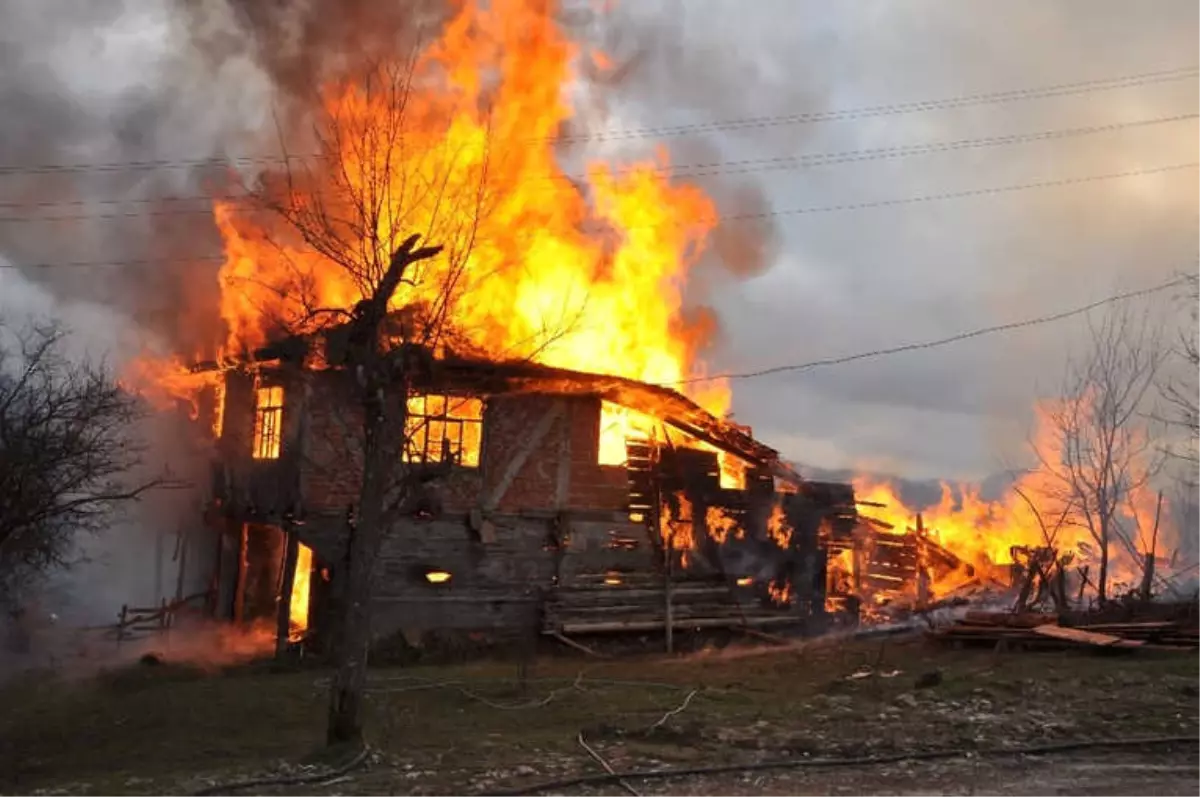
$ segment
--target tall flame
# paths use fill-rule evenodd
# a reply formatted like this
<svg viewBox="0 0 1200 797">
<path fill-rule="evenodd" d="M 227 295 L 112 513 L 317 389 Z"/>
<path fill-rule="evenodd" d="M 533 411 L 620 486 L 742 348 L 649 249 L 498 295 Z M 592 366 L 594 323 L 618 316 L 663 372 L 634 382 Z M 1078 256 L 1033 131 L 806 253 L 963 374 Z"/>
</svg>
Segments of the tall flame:
<svg viewBox="0 0 1200 797">
<path fill-rule="evenodd" d="M 302 543 L 298 545 L 296 567 L 293 579 L 289 610 L 289 639 L 295 641 L 301 638 L 309 625 L 309 610 L 313 564 L 313 553 L 311 548 Z"/>
<path fill-rule="evenodd" d="M 563 171 L 553 139 L 574 113 L 565 89 L 578 80 L 576 66 L 585 54 L 556 21 L 558 3 L 545 0 L 467 0 L 436 40 L 405 68 L 403 110 L 393 92 L 363 83 L 329 86 L 324 90 L 325 152 L 302 176 L 289 175 L 286 203 L 308 212 L 322 206 L 350 212 L 350 198 L 386 196 L 393 209 L 379 217 L 377 229 L 362 229 L 338 255 L 371 259 L 383 243 L 417 232 L 446 251 L 423 265 L 392 299 L 393 308 L 446 301 L 450 326 L 475 347 L 496 358 L 531 355 L 545 364 L 624 376 L 655 383 L 677 383 L 696 373 L 696 354 L 706 341 L 708 326 L 683 321 L 683 284 L 718 219 L 714 205 L 701 189 L 667 180 L 668 154 L 661 150 L 655 159 L 619 166 L 594 161 L 574 180 Z M 226 260 L 219 274 L 229 350 L 242 351 L 263 344 L 280 319 L 293 328 L 305 326 L 300 289 L 315 306 L 346 309 L 364 297 L 362 281 L 301 242 L 285 221 L 230 203 L 217 203 L 214 216 L 225 242 Z M 691 392 L 709 410 L 720 415 L 729 407 L 729 389 L 718 381 Z"/>
</svg>

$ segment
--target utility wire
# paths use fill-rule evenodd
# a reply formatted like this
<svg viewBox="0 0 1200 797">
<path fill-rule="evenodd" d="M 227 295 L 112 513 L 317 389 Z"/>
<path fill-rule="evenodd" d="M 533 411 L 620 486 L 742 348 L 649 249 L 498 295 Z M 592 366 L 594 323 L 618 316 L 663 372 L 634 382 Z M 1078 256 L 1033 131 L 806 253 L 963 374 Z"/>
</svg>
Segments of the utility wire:
<svg viewBox="0 0 1200 797">
<path fill-rule="evenodd" d="M 737 373 L 733 372 L 657 384 L 668 387 L 718 380 L 746 380 L 786 372 L 794 372 L 876 358 L 911 351 L 935 348 L 986 335 L 1051 323 L 1089 312 L 1104 305 L 1161 292 L 1188 282 L 1188 277 L 1179 277 L 1153 287 L 1116 294 L 1074 309 L 1024 320 L 980 328 L 948 337 L 836 357 L 827 358 L 801 363 L 777 366 L 760 370 Z"/>
<path fill-rule="evenodd" d="M 665 388 L 718 380 L 745 380 L 787 372 L 795 372 L 877 358 L 911 351 L 931 349 L 983 336 L 1051 323 L 1084 314 L 1105 305 L 1162 292 L 1189 282 L 1190 277 L 1182 276 L 1152 287 L 1120 293 L 1069 310 L 1019 321 L 985 327 L 942 338 L 852 354 L 745 372 L 730 372 L 655 384 Z M 57 266 L 96 266 L 107 265 L 118 266 L 151 265 L 163 262 L 155 260 L 140 260 L 109 263 L 84 262 L 73 264 L 64 263 Z M 189 259 L 181 262 L 223 262 L 222 256 Z M 14 265 L 5 265 L 0 268 L 19 268 Z"/>
<path fill-rule="evenodd" d="M 837 121 L 953 109 L 978 105 L 1083 94 L 1193 78 L 1200 74 L 1200 67 L 1190 66 L 1131 75 L 1030 88 L 971 94 L 939 99 L 886 104 L 822 112 L 738 118 L 692 124 L 624 129 L 593 134 L 570 135 L 531 139 L 529 143 L 601 141 L 679 136 L 695 132 L 706 132 Z M 246 166 L 283 163 L 287 160 L 320 159 L 320 154 L 284 156 L 272 156 L 237 158 L 162 159 L 89 163 L 16 165 L 0 165 L 0 176 L 85 172 L 103 172 L 150 169 Z"/>
<path fill-rule="evenodd" d="M 626 166 L 612 169 L 613 174 L 618 175 L 649 171 L 654 174 L 670 177 L 698 177 L 808 168 L 852 162 L 909 157 L 956 151 L 1079 137 L 1199 119 L 1200 113 L 1188 113 L 1088 126 L 997 136 L 957 139 L 946 141 L 764 158 L 730 160 L 705 163 L 683 164 L 646 169 L 640 166 Z M 584 174 L 545 176 L 534 180 L 546 182 L 563 178 L 580 181 L 587 179 Z"/>
<path fill-rule="evenodd" d="M 67 261 L 56 263 L 12 264 L 14 263 L 0 264 L 0 269 L 37 269 L 70 268 L 111 268 L 203 263 L 223 263 L 226 258 L 222 255 L 209 255 L 184 258 L 146 258 L 111 261 Z"/>
<path fill-rule="evenodd" d="M 1155 167 L 1102 174 L 1089 174 L 1056 180 L 1044 180 L 997 186 L 986 186 L 956 191 L 920 194 L 916 196 L 869 200 L 831 205 L 812 205 L 801 208 L 762 211 L 755 214 L 736 214 L 720 217 L 720 222 L 752 221 L 775 217 L 832 214 L 898 206 L 930 203 L 1014 193 L 1089 184 L 1100 182 L 1179 172 L 1200 168 L 1200 160 Z M 109 218 L 130 218 L 146 216 L 168 216 L 186 214 L 212 215 L 211 205 L 200 208 L 134 210 L 109 214 L 82 214 L 39 216 L 0 216 L 0 224 L 10 222 L 107 220 Z M 193 199 L 225 202 L 248 197 L 193 197 Z M 136 199 L 138 203 L 153 202 L 149 199 Z M 52 263 L 42 268 L 55 268 Z"/>
<path fill-rule="evenodd" d="M 943 99 L 886 104 L 822 112 L 765 116 L 669 126 L 635 128 L 575 136 L 563 136 L 551 140 L 568 141 L 599 141 L 680 136 L 693 133 L 754 129 L 778 126 L 854 120 L 865 118 L 954 109 L 973 106 L 1083 94 L 1188 79 L 1200 75 L 1200 67 L 1187 67 L 1116 78 L 1101 79 L 1041 87 L 965 95 Z"/>
</svg>

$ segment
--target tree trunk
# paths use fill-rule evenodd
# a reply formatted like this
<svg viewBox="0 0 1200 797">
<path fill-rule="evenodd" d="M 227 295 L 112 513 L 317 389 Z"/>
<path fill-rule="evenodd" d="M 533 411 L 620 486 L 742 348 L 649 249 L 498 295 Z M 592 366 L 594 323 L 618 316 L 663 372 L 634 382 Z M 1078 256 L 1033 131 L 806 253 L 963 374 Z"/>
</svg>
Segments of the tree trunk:
<svg viewBox="0 0 1200 797">
<path fill-rule="evenodd" d="M 389 479 L 394 478 L 399 463 L 391 461 L 390 453 L 394 448 L 384 442 L 384 436 L 401 434 L 391 426 L 404 426 L 403 413 L 397 418 L 384 418 L 384 409 L 369 399 L 364 403 L 364 452 L 362 456 L 362 485 L 359 494 L 359 511 L 343 599 L 341 635 L 334 653 L 335 674 L 329 698 L 329 724 L 325 742 L 331 745 L 362 742 L 362 694 L 366 688 L 367 654 L 371 646 L 371 602 L 374 592 L 374 568 L 384 536 L 386 519 L 384 506 Z"/>
<path fill-rule="evenodd" d="M 381 422 L 378 418 L 379 408 L 368 408 L 367 432 L 365 436 L 363 474 L 357 523 L 354 533 L 354 545 L 350 553 L 339 643 L 334 652 L 335 673 L 331 690 L 326 743 L 330 745 L 362 742 L 362 697 L 366 680 L 370 634 L 370 605 L 373 593 L 373 572 L 384 531 L 385 473 L 391 470 L 381 455 L 385 449 L 379 438 Z"/>
<path fill-rule="evenodd" d="M 1101 546 L 1100 559 L 1098 577 L 1098 599 L 1101 604 L 1105 603 L 1107 599 L 1107 583 L 1108 561 L 1109 557 L 1107 544 L 1105 540 Z"/>
<path fill-rule="evenodd" d="M 297 532 L 290 528 L 285 533 L 285 550 L 277 611 L 276 646 L 276 660 L 283 661 L 287 654 L 291 621 L 291 601 L 298 557 L 299 542 Z"/>
<path fill-rule="evenodd" d="M 413 250 L 420 236 L 412 234 L 393 254 L 387 271 L 355 321 L 351 336 L 354 342 L 348 374 L 360 385 L 363 415 L 363 455 L 357 526 L 352 531 L 353 543 L 350 552 L 340 635 L 334 651 L 335 674 L 332 682 L 328 715 L 327 744 L 362 743 L 362 702 L 367 673 L 374 567 L 388 522 L 389 486 L 396 486 L 395 478 L 404 478 L 401 456 L 406 412 L 407 380 L 393 368 L 389 374 L 381 357 L 379 328 L 387 313 L 387 305 L 410 264 L 433 257 L 441 251 L 441 246 Z M 399 397 L 390 415 L 388 396 Z"/>
</svg>

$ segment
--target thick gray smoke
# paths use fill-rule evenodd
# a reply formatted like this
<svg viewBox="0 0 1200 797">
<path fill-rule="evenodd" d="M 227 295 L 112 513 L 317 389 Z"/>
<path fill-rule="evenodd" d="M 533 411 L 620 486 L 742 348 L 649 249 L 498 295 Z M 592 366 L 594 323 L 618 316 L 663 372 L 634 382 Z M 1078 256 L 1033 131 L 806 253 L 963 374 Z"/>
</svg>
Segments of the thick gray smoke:
<svg viewBox="0 0 1200 797">
<path fill-rule="evenodd" d="M 0 615 L 0 676 L 22 666 L 46 664 L 46 655 L 63 656 L 84 641 L 80 628 L 114 624 L 123 605 L 149 607 L 180 594 L 187 596 L 206 590 L 213 546 L 202 544 L 198 533 L 202 517 L 197 501 L 197 489 L 154 490 L 114 515 L 110 526 L 95 536 L 79 536 L 68 555 L 69 569 L 50 573 L 45 581 L 28 585 Z M 10 337 L 28 324 L 57 323 L 70 333 L 64 341 L 66 356 L 79 362 L 105 363 L 116 373 L 125 365 L 124 354 L 141 351 L 148 331 L 113 307 L 85 300 L 60 298 L 23 278 L 0 256 L 0 319 L 7 334 L 0 338 L 9 368 L 20 367 Z M 130 432 L 130 443 L 145 449 L 140 469 L 129 476 L 130 483 L 141 483 L 165 474 L 177 481 L 198 484 L 203 472 L 194 468 L 204 462 L 192 431 L 175 416 L 151 414 Z M 107 651 L 113 645 L 110 641 L 101 646 Z"/>
<path fill-rule="evenodd" d="M 0 260 L 0 312 L 6 325 L 53 318 L 72 329 L 79 356 L 105 357 L 116 372 L 144 350 L 204 355 L 220 338 L 216 275 L 220 246 L 206 197 L 236 192 L 239 181 L 279 154 L 279 132 L 302 130 L 320 87 L 373 59 L 394 58 L 433 39 L 452 4 L 440 0 L 265 2 L 246 0 L 11 0 L 0 15 Z M 77 567 L 51 581 L 37 610 L 72 625 L 112 622 L 122 604 L 147 604 L 176 593 L 180 539 L 199 518 L 193 491 L 158 494 L 135 508 L 108 535 L 80 541 Z M 616 127 L 641 127 L 636 107 L 672 91 L 656 73 L 727 75 L 763 82 L 740 57 L 707 52 L 694 64 L 676 40 L 674 60 L 662 60 L 660 49 L 671 29 L 659 17 L 618 16 L 601 26 L 567 8 L 563 17 L 610 53 L 622 66 L 595 76 L 587 96 L 596 106 L 565 133 L 586 139 L 564 147 L 564 156 L 643 155 L 654 137 L 605 138 L 594 133 Z M 717 237 L 706 267 L 714 285 L 699 281 L 691 287 L 698 306 L 722 279 L 760 272 L 772 259 L 774 242 L 769 225 L 748 225 Z M 164 418 L 142 429 L 151 446 L 147 464 L 183 476 L 198 460 L 185 437 Z M 717 179 L 707 185 L 724 214 L 766 211 L 768 201 L 751 180 Z M 737 112 L 733 78 L 709 92 L 690 92 L 680 107 L 703 118 Z M 723 157 L 713 138 L 691 136 L 669 140 L 677 164 L 712 162 Z M 203 554 L 194 550 L 182 592 L 198 590 Z M 239 176 L 222 165 L 238 159 L 247 164 Z"/>
</svg>

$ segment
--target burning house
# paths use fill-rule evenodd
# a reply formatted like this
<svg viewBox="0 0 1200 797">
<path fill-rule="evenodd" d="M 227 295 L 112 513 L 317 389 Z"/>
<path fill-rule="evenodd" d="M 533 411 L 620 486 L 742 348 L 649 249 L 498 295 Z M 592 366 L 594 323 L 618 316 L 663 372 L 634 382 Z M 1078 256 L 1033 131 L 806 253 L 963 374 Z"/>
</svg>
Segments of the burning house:
<svg viewBox="0 0 1200 797">
<path fill-rule="evenodd" d="M 377 566 L 373 622 L 377 635 L 403 634 L 410 639 L 430 631 L 571 634 L 777 626 L 812 632 L 826 626 L 826 555 L 831 539 L 847 536 L 856 521 L 851 487 L 803 481 L 746 428 L 717 418 L 678 392 L 634 380 L 520 362 L 501 362 L 448 355 L 427 358 L 409 383 L 404 455 L 398 464 L 419 484 L 402 517 L 387 531 Z M 355 411 L 344 369 L 312 365 L 337 361 L 338 333 L 296 338 L 258 352 L 254 362 L 221 369 L 201 402 L 213 422 L 217 452 L 208 520 L 221 543 L 211 605 L 216 616 L 243 622 L 275 616 L 280 601 L 290 607 L 291 635 L 319 640 L 330 624 L 354 535 L 354 511 L 362 476 L 348 456 Z"/>
<path fill-rule="evenodd" d="M 437 327 L 431 335 L 398 335 L 418 355 L 390 396 L 407 407 L 406 447 L 395 456 L 395 468 L 419 482 L 383 541 L 376 569 L 374 628 L 379 635 L 437 630 L 572 633 L 736 626 L 820 629 L 834 612 L 857 618 L 859 602 L 878 598 L 924 603 L 967 583 L 995 580 L 1015 544 L 1036 548 L 1045 535 L 1023 505 L 943 507 L 910 528 L 915 513 L 871 520 L 857 512 L 858 486 L 805 482 L 745 428 L 724 419 L 733 401 L 727 382 L 704 379 L 703 355 L 719 326 L 703 300 L 721 280 L 754 272 L 761 246 L 708 247 L 720 221 L 716 200 L 674 171 L 665 148 L 621 159 L 584 147 L 586 136 L 563 136 L 578 120 L 569 88 L 611 59 L 562 25 L 557 2 L 457 3 L 443 27 L 408 59 L 347 72 L 302 100 L 305 111 L 277 132 L 316 156 L 263 160 L 252 189 L 214 200 L 213 221 L 224 243 L 210 340 L 181 359 L 217 358 L 199 373 L 174 361 L 149 363 L 141 382 L 192 402 L 212 428 L 216 446 L 207 522 L 221 542 L 209 609 L 217 616 L 245 622 L 290 612 L 291 633 L 317 641 L 328 635 L 344 585 L 364 474 L 354 451 L 364 427 L 341 320 L 373 300 L 400 242 L 416 232 L 438 252 L 392 283 L 375 315 L 414 315 Z M 689 294 L 689 276 L 699 266 L 712 268 Z M 587 168 L 568 176 L 562 164 L 581 160 Z"/>
</svg>

